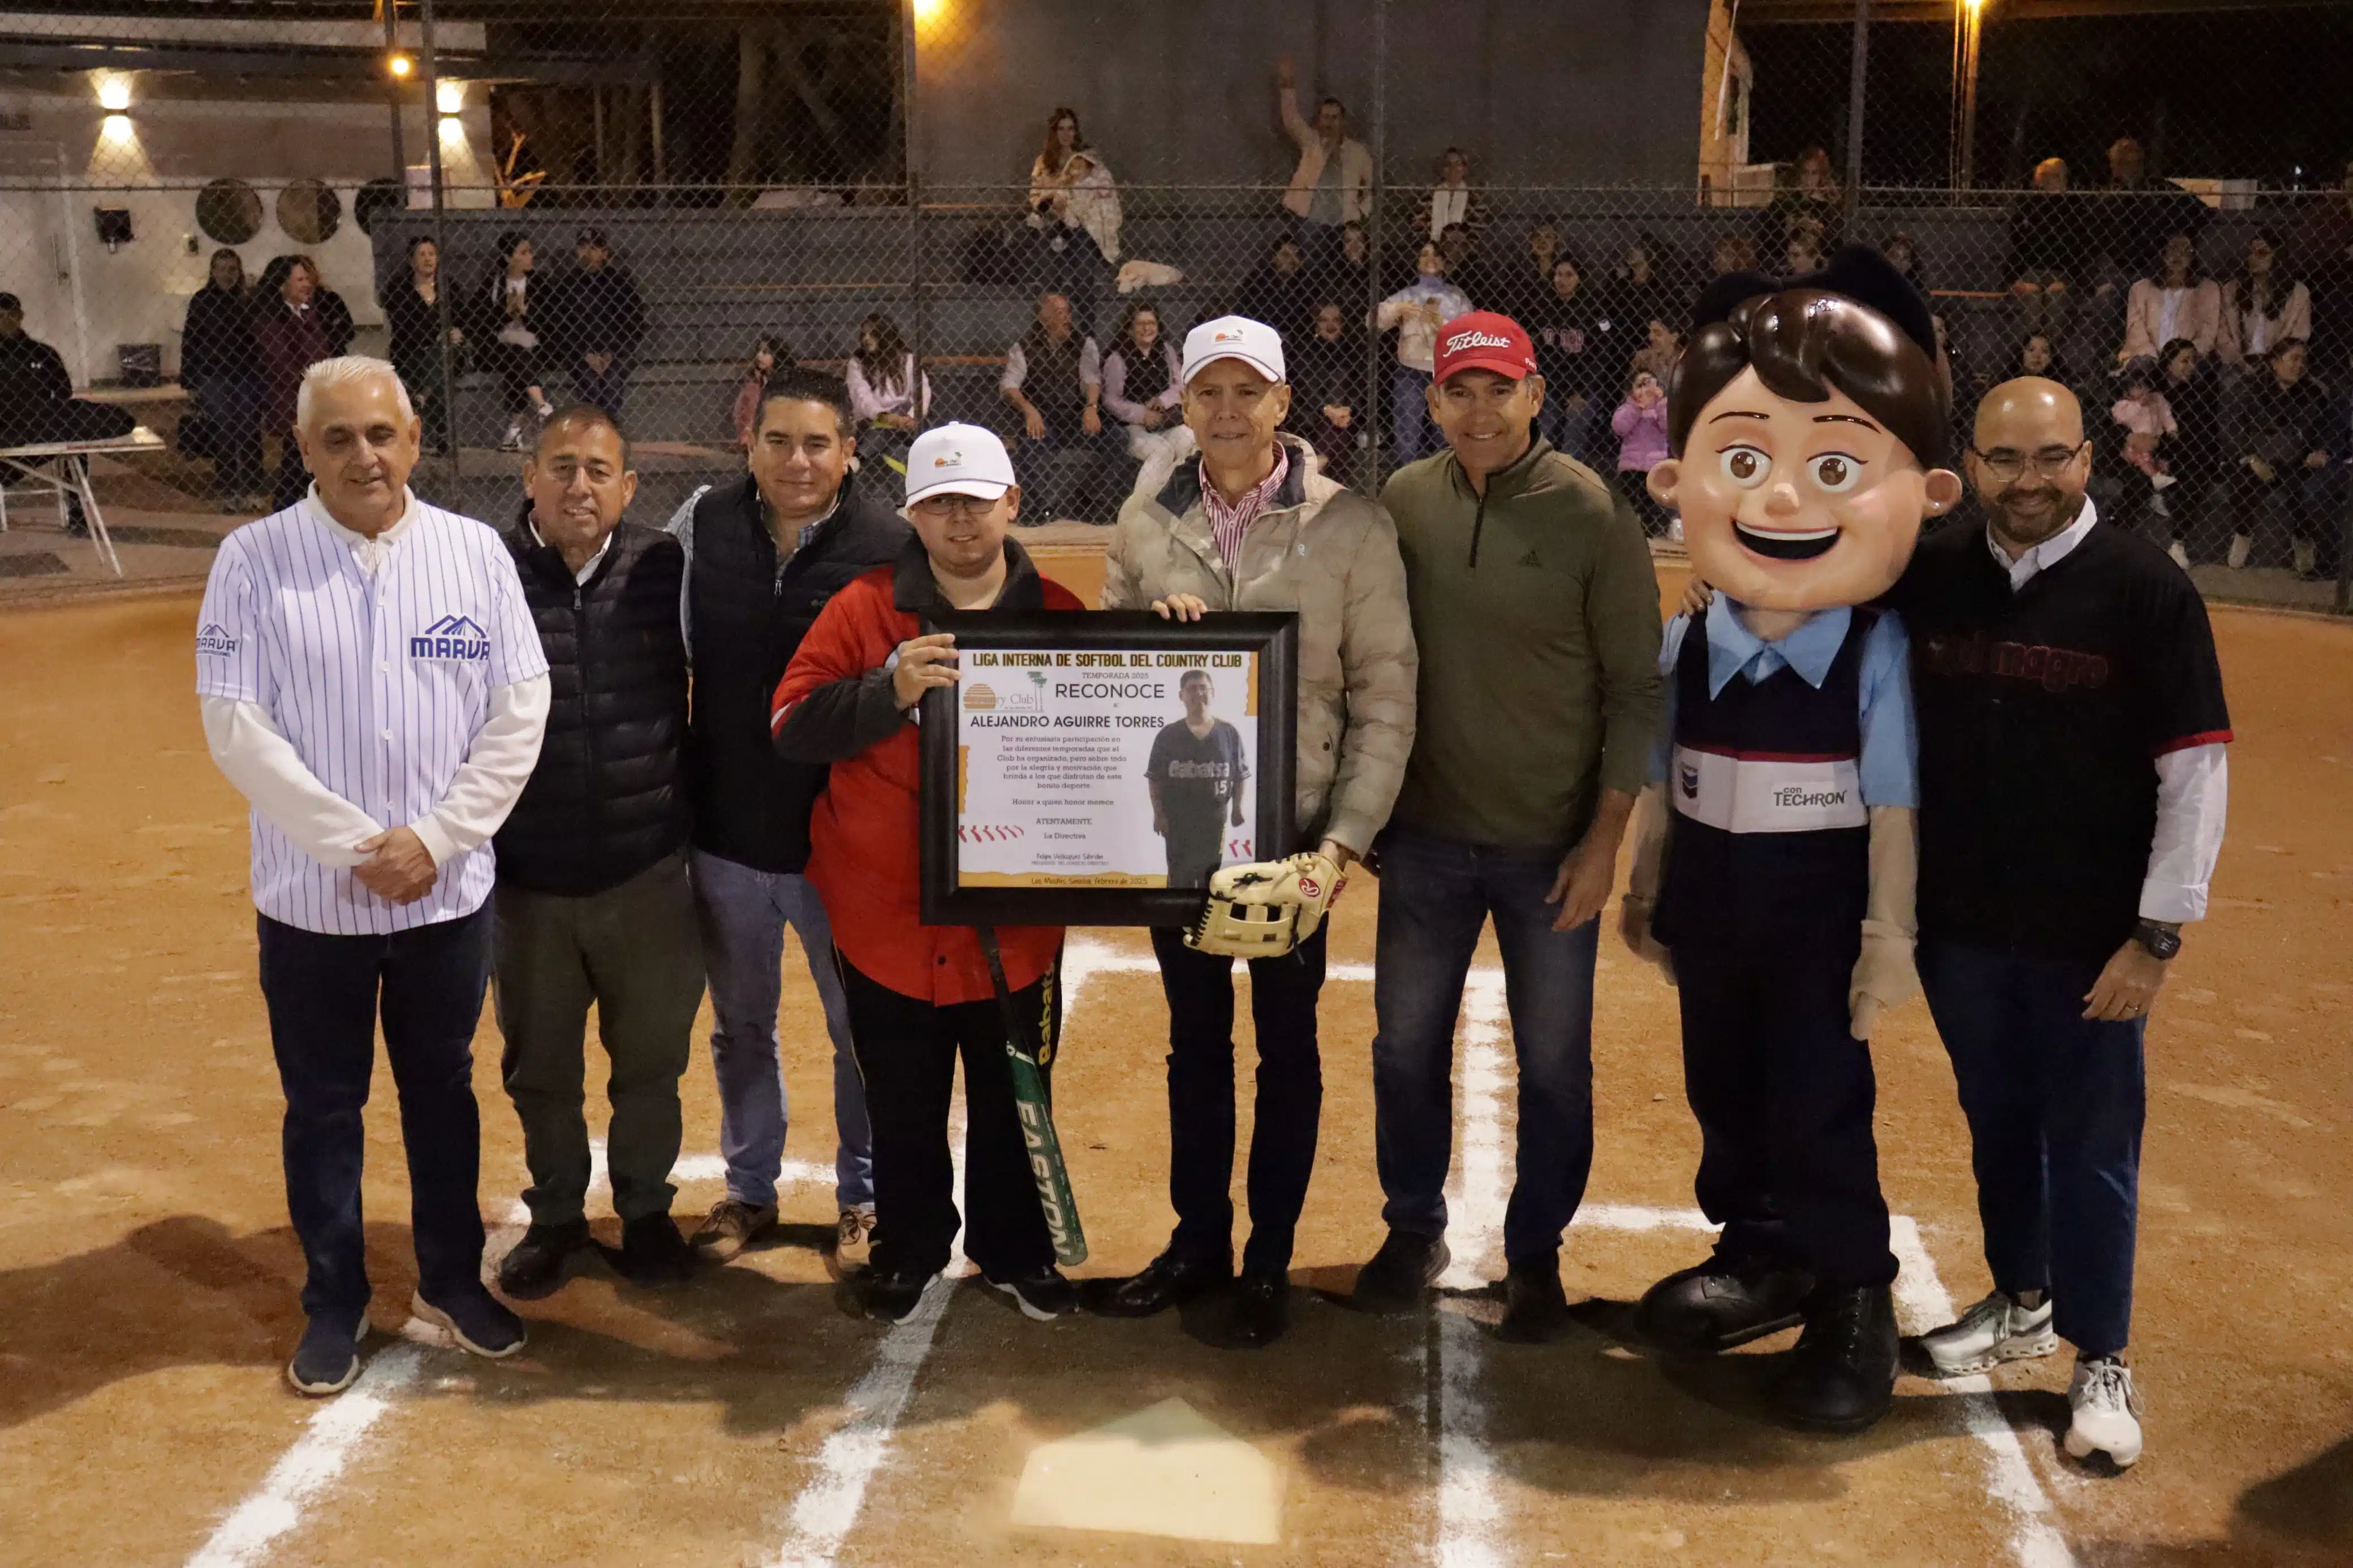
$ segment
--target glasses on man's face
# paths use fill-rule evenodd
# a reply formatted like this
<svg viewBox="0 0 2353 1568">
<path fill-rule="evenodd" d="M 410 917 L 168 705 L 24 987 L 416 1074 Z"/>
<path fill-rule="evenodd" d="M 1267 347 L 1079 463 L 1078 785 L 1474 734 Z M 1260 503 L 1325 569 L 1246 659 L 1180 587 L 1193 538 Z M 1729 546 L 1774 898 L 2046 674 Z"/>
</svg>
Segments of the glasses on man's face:
<svg viewBox="0 0 2353 1568">
<path fill-rule="evenodd" d="M 985 499 L 966 494 L 956 493 L 930 497 L 916 502 L 913 510 L 940 522 L 967 516 L 977 518 L 988 514 L 997 503 L 996 500 Z"/>
<path fill-rule="evenodd" d="M 1971 447 L 1969 450 L 1993 479 L 2006 483 L 2020 479 L 2030 467 L 2044 480 L 2056 479 L 2089 444 L 2086 440 L 2073 446 L 2047 446 L 2030 454 L 2006 447 L 1998 447 L 1989 452 Z"/>
</svg>

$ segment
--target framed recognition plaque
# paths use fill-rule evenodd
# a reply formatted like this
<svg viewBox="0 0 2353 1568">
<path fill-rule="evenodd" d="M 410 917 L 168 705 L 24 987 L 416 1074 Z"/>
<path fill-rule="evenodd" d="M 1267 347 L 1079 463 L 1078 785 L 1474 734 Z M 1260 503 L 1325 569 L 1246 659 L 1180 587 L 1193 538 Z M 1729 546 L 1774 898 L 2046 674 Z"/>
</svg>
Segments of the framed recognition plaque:
<svg viewBox="0 0 2353 1568">
<path fill-rule="evenodd" d="M 959 655 L 957 683 L 928 693 L 922 707 L 922 918 L 927 924 L 1183 925 L 1198 916 L 1209 878 L 1220 866 L 1279 858 L 1293 851 L 1296 616 L 1288 613 L 1213 613 L 1192 624 L 1140 612 L 932 613 L 923 616 L 923 631 L 954 633 Z"/>
</svg>

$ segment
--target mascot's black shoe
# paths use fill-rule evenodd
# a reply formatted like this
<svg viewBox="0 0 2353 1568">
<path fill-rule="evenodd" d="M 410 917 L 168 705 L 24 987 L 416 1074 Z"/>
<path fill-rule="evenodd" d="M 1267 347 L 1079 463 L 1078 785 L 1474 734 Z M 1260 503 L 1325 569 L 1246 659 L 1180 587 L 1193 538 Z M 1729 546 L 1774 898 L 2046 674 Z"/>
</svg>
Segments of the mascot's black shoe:
<svg viewBox="0 0 2353 1568">
<path fill-rule="evenodd" d="M 1719 1256 L 1704 1264 L 1666 1277 L 1646 1292 L 1638 1309 L 1637 1324 L 1645 1340 L 1670 1354 L 1712 1355 L 1805 1321 L 1804 1306 L 1814 1287 L 1811 1276 L 1802 1269 L 1767 1258 L 1733 1259 Z"/>
<path fill-rule="evenodd" d="M 1878 1286 L 1824 1291 L 1808 1309 L 1805 1331 L 1767 1393 L 1772 1405 L 1783 1417 L 1800 1428 L 1836 1433 L 1858 1433 L 1877 1422 L 1890 1408 L 1898 1363 L 1899 1338 L 1889 1287 Z"/>
</svg>

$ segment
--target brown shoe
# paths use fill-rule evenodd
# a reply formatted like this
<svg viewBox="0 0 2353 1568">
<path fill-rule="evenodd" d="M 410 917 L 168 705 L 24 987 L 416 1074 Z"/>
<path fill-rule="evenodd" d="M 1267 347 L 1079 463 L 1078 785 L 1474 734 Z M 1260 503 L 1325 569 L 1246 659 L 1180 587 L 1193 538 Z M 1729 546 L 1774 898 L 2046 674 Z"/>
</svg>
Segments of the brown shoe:
<svg viewBox="0 0 2353 1568">
<path fill-rule="evenodd" d="M 691 1245 L 704 1257 L 717 1263 L 730 1260 L 776 1224 L 778 1210 L 774 1203 L 757 1206 L 729 1197 L 718 1202 L 691 1238 Z"/>
</svg>

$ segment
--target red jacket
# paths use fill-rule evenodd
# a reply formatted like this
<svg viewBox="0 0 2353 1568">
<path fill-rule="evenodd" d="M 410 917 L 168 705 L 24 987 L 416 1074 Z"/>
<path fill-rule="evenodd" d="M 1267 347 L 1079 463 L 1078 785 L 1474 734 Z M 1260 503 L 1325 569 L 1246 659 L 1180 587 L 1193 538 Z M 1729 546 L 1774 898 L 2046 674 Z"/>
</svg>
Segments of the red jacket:
<svg viewBox="0 0 2353 1568">
<path fill-rule="evenodd" d="M 796 761 L 830 763 L 829 783 L 813 810 L 807 877 L 823 899 L 838 950 L 860 973 L 901 994 L 945 1006 L 989 999 L 995 994 L 976 931 L 972 928 L 923 926 L 920 919 L 919 730 L 899 709 L 886 663 L 901 643 L 920 635 L 920 611 L 945 607 L 920 541 L 912 541 L 896 565 L 872 569 L 834 595 L 799 646 L 774 696 L 771 728 L 778 751 Z M 1068 590 L 1040 576 L 1019 544 L 1007 541 L 1008 577 L 996 608 L 1082 611 L 1086 606 Z M 1061 945 L 1063 928 L 998 927 L 997 935 L 1008 985 L 1017 991 L 1043 976 Z"/>
</svg>

